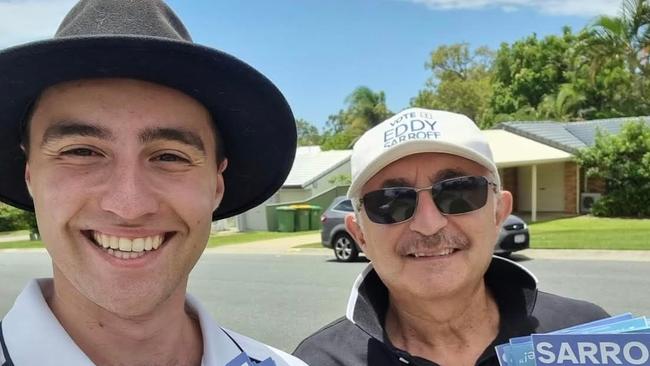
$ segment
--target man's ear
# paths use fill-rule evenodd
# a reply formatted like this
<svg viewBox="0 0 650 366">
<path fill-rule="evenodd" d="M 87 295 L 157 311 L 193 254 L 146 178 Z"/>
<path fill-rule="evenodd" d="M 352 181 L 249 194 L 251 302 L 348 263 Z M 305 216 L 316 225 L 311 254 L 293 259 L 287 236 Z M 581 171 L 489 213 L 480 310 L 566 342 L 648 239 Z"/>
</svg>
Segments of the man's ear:
<svg viewBox="0 0 650 366">
<path fill-rule="evenodd" d="M 367 244 L 364 237 L 363 232 L 360 225 L 357 221 L 357 216 L 353 213 L 348 213 L 345 217 L 345 226 L 347 230 L 359 246 L 365 253 L 365 248 Z"/>
<path fill-rule="evenodd" d="M 217 209 L 221 201 L 222 201 L 225 190 L 225 186 L 223 177 L 223 173 L 226 169 L 228 165 L 228 159 L 224 158 L 222 162 L 219 164 L 217 172 L 216 190 L 215 195 L 215 201 L 213 211 Z"/>
<path fill-rule="evenodd" d="M 513 200 L 512 195 L 509 191 L 501 190 L 497 195 L 497 203 L 495 213 L 495 223 L 499 230 L 504 221 L 505 221 L 512 211 L 512 204 Z"/>
<path fill-rule="evenodd" d="M 29 163 L 26 163 L 25 168 L 25 173 L 24 177 L 26 185 L 28 191 L 30 196 L 33 198 L 33 196 L 31 186 L 31 177 L 30 172 Z"/>
</svg>

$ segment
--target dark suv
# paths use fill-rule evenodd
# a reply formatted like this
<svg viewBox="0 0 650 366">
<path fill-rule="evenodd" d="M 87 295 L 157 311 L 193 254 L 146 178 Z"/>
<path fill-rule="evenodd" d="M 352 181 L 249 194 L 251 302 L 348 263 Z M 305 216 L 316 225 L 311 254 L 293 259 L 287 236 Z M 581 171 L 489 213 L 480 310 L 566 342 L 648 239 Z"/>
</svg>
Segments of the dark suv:
<svg viewBox="0 0 650 366">
<path fill-rule="evenodd" d="M 331 205 L 324 212 L 321 218 L 322 227 L 321 236 L 323 246 L 334 250 L 335 257 L 339 261 L 347 262 L 354 261 L 358 256 L 361 251 L 357 244 L 345 228 L 344 219 L 346 215 L 353 212 L 351 201 L 344 196 L 340 196 L 335 198 Z M 510 215 L 503 224 L 494 248 L 494 253 L 503 256 L 508 256 L 513 252 L 529 248 L 529 232 L 526 223 L 520 218 L 514 215 Z"/>
</svg>

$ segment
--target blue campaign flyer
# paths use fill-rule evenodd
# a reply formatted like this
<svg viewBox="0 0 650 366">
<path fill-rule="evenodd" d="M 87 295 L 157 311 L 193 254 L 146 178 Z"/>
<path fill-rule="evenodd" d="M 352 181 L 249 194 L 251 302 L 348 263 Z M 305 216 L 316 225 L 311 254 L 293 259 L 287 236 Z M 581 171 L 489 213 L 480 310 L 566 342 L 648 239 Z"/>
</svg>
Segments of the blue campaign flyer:
<svg viewBox="0 0 650 366">
<path fill-rule="evenodd" d="M 596 334 L 598 333 L 602 334 L 609 333 L 617 333 L 628 332 L 642 329 L 646 329 L 648 325 L 645 317 L 640 317 L 627 320 L 612 324 L 603 325 L 598 327 L 590 328 L 588 333 Z"/>
<path fill-rule="evenodd" d="M 495 347 L 496 353 L 500 366 L 511 366 L 510 357 L 510 344 L 509 343 L 505 344 L 499 345 Z"/>
<path fill-rule="evenodd" d="M 226 366 L 254 366 L 252 362 L 246 354 L 242 352 L 241 354 L 240 354 L 232 360 L 227 363 Z"/>
<path fill-rule="evenodd" d="M 530 356 L 533 351 L 533 345 L 531 336 L 519 337 L 511 339 L 510 343 L 501 345 L 495 347 L 499 362 L 501 366 L 526 365 L 535 365 L 535 363 L 530 361 Z M 615 331 L 616 327 L 611 328 L 603 327 L 605 326 L 622 323 L 624 325 L 619 327 L 625 328 L 630 325 L 626 321 L 634 319 L 634 316 L 630 313 L 625 313 L 619 315 L 573 326 L 550 333 L 550 334 L 571 333 L 591 333 L 590 329 L 605 329 L 614 332 L 624 332 L 621 330 Z M 645 321 L 641 321 L 636 318 L 635 325 L 639 326 L 645 323 Z M 513 343 L 518 345 L 514 350 L 514 355 L 511 345 Z M 639 328 L 639 332 L 648 330 L 646 328 Z"/>
<path fill-rule="evenodd" d="M 276 366 L 276 363 L 270 358 L 267 359 L 263 361 L 262 361 L 255 366 Z"/>
<path fill-rule="evenodd" d="M 509 357 L 509 362 L 510 366 L 534 366 L 535 364 L 534 358 L 535 359 L 532 347 L 531 336 L 527 336 L 523 337 L 518 337 L 510 339 Z"/>
<path fill-rule="evenodd" d="M 251 361 L 249 357 L 245 353 L 241 353 L 236 357 L 232 360 L 228 362 L 225 366 L 276 366 L 276 364 L 271 358 L 267 358 L 266 360 L 259 362 L 260 363 Z"/>
<path fill-rule="evenodd" d="M 644 334 L 536 334 L 532 336 L 536 365 L 541 366 L 597 366 L 608 365 L 627 366 L 650 365 L 650 334 Z"/>
<path fill-rule="evenodd" d="M 616 323 L 623 321 L 628 320 L 635 318 L 632 314 L 628 312 L 629 313 L 625 313 L 598 320 L 587 323 L 580 324 L 578 325 L 552 332 L 552 334 L 559 333 L 568 333 L 589 328 Z"/>
</svg>

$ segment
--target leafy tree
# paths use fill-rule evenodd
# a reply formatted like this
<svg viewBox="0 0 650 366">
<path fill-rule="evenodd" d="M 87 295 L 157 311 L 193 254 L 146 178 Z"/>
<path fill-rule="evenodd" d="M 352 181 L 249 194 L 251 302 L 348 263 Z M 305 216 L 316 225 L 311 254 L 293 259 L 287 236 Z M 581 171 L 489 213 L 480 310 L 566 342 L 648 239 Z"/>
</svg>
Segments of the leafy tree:
<svg viewBox="0 0 650 366">
<path fill-rule="evenodd" d="M 339 174 L 328 179 L 328 183 L 329 183 L 333 185 L 350 185 L 351 183 L 351 175 L 349 174 Z"/>
<path fill-rule="evenodd" d="M 444 45 L 439 47 L 431 53 L 429 61 L 424 66 L 432 71 L 432 75 L 427 81 L 424 89 L 420 90 L 417 96 L 411 99 L 410 106 L 446 110 L 464 114 L 476 121 L 481 119 L 486 110 L 492 92 L 490 68 L 494 57 L 493 52 L 486 47 L 481 47 L 471 52 L 467 43 L 461 43 L 450 45 Z"/>
<path fill-rule="evenodd" d="M 572 68 L 573 52 L 577 39 L 569 27 L 565 27 L 561 36 L 551 35 L 539 40 L 535 34 L 510 45 L 503 43 L 497 53 L 494 64 L 493 92 L 490 102 L 490 111 L 493 116 L 506 115 L 515 114 L 519 111 L 536 110 L 548 95 L 554 95 L 556 100 L 560 95 L 560 87 L 570 82 L 566 74 Z M 533 117 L 540 117 L 534 112 Z M 562 95 L 560 99 L 566 99 Z"/>
<path fill-rule="evenodd" d="M 323 151 L 328 150 L 340 150 L 351 149 L 354 143 L 359 136 L 351 134 L 349 131 L 343 131 L 336 133 L 327 130 L 323 136 L 323 142 L 321 148 Z"/>
<path fill-rule="evenodd" d="M 559 91 L 554 94 L 547 94 L 537 108 L 536 116 L 540 116 L 544 119 L 550 119 L 560 121 L 565 121 L 570 120 L 581 112 L 580 108 L 586 100 L 585 95 L 575 89 L 573 84 L 569 83 L 561 84 Z"/>
<path fill-rule="evenodd" d="M 609 135 L 598 132 L 594 146 L 583 150 L 579 151 L 576 157 L 577 162 L 585 168 L 587 176 L 604 178 L 606 185 L 606 192 L 602 199 L 595 203 L 592 209 L 592 214 L 600 216 L 621 216 L 650 217 L 650 125 L 640 121 L 625 124 L 618 135 Z"/>
<path fill-rule="evenodd" d="M 320 145 L 321 141 L 321 137 L 317 128 L 313 125 L 307 121 L 303 119 L 297 119 L 296 124 L 298 140 L 298 146 Z"/>
<path fill-rule="evenodd" d="M 385 95 L 383 91 L 375 92 L 369 88 L 364 86 L 360 86 L 353 91 L 345 100 L 347 106 L 345 110 L 340 110 L 338 114 L 330 116 L 326 124 L 326 130 L 323 136 L 323 141 L 321 148 L 325 150 L 332 149 L 348 149 L 352 147 L 354 141 L 366 131 L 389 117 L 392 113 L 387 109 Z"/>
<path fill-rule="evenodd" d="M 598 73 L 592 75 L 589 55 L 585 53 L 579 56 L 575 68 L 568 76 L 573 89 L 584 97 L 584 101 L 576 112 L 576 119 L 591 119 L 645 115 L 650 114 L 650 79 L 632 74 L 621 59 L 612 58 L 602 64 Z"/>
<path fill-rule="evenodd" d="M 553 35 L 540 39 L 533 35 L 509 45 L 502 43 L 494 62 L 493 92 L 490 101 L 490 107 L 485 115 L 483 126 L 507 120 L 554 120 L 565 121 L 643 115 L 650 114 L 650 77 L 641 72 L 646 62 L 636 62 L 636 66 L 630 69 L 630 54 L 638 53 L 647 55 L 648 45 L 636 47 L 636 52 L 620 45 L 640 44 L 641 34 L 647 33 L 649 25 L 639 26 L 645 16 L 635 15 L 632 20 L 609 17 L 602 17 L 592 25 L 574 35 L 569 27 L 564 27 L 562 36 Z M 636 14 L 646 14 L 647 0 L 626 1 L 622 14 L 629 17 L 633 9 L 637 9 Z M 637 30 L 617 33 L 605 30 L 604 26 L 613 23 Z M 637 41 L 613 41 L 615 34 L 623 36 L 634 33 Z"/>
<path fill-rule="evenodd" d="M 650 3 L 646 0 L 623 0 L 620 17 L 611 17 L 603 16 L 598 18 L 580 34 L 580 39 L 577 45 L 575 73 L 571 77 L 575 90 L 580 90 L 586 99 L 584 104 L 588 106 L 584 118 L 599 118 L 642 115 L 650 114 L 650 71 L 648 55 L 650 48 Z"/>
</svg>

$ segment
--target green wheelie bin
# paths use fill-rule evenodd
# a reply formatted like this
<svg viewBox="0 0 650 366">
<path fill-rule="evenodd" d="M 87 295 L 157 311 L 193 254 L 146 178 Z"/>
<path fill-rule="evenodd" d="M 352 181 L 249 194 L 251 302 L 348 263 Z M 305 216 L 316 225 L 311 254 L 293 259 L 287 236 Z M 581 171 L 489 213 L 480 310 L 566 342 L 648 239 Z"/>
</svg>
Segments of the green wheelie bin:
<svg viewBox="0 0 650 366">
<path fill-rule="evenodd" d="M 312 206 L 306 205 L 294 205 L 289 207 L 296 209 L 295 220 L 295 231 L 306 231 L 310 229 L 310 207 Z"/>
<path fill-rule="evenodd" d="M 278 224 L 278 231 L 283 232 L 292 232 L 296 231 L 295 228 L 295 217 L 296 209 L 290 206 L 280 206 L 276 208 L 276 213 Z"/>
<path fill-rule="evenodd" d="M 321 225 L 320 218 L 322 211 L 321 207 L 316 205 L 311 205 L 310 208 L 310 230 L 317 230 L 321 229 Z"/>
</svg>

